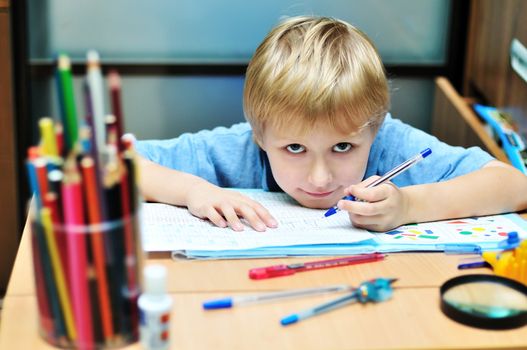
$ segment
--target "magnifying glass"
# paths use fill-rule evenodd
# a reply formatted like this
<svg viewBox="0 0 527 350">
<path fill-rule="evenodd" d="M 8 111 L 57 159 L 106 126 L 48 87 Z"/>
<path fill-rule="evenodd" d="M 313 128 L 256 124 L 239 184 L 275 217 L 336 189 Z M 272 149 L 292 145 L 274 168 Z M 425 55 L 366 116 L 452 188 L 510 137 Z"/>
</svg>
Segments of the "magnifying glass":
<svg viewBox="0 0 527 350">
<path fill-rule="evenodd" d="M 445 315 L 458 322 L 475 327 L 489 329 L 508 329 L 520 327 L 527 324 L 527 286 L 511 279 L 493 275 L 473 274 L 455 277 L 444 283 L 440 288 L 441 302 L 441 309 Z"/>
</svg>

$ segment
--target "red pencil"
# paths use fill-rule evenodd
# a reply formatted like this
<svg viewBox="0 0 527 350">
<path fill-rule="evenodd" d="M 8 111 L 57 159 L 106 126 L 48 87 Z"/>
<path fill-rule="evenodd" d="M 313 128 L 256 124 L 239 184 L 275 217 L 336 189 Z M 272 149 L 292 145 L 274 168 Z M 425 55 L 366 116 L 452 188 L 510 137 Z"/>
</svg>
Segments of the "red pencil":
<svg viewBox="0 0 527 350">
<path fill-rule="evenodd" d="M 33 162 L 35 169 L 39 188 L 39 192 L 42 200 L 48 191 L 47 165 L 47 163 L 46 159 L 42 157 L 37 157 Z"/>
<path fill-rule="evenodd" d="M 339 258 L 302 263 L 292 264 L 287 265 L 283 264 L 265 267 L 251 269 L 248 276 L 252 279 L 263 279 L 291 275 L 297 272 L 301 272 L 320 269 L 363 263 L 376 261 L 384 259 L 385 255 L 380 253 L 374 253 L 370 254 L 365 254 Z"/>
</svg>

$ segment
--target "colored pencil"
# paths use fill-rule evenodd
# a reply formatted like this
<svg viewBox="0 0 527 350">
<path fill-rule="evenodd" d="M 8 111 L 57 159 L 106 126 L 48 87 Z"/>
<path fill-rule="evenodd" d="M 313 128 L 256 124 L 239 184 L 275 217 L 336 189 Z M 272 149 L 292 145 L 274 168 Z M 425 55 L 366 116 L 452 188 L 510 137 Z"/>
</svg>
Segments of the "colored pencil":
<svg viewBox="0 0 527 350">
<path fill-rule="evenodd" d="M 40 193 L 39 184 L 36 171 L 35 166 L 33 161 L 29 159 L 29 160 L 26 161 L 26 168 L 30 185 L 30 187 L 37 209 L 40 209 L 42 206 L 42 201 Z"/>
<path fill-rule="evenodd" d="M 124 125 L 122 109 L 121 102 L 121 80 L 119 75 L 117 71 L 111 70 L 108 75 L 108 83 L 110 90 L 112 108 L 112 112 L 116 119 L 116 129 L 118 141 L 118 150 L 121 152 L 125 149 L 120 141 L 120 139 L 124 132 Z"/>
<path fill-rule="evenodd" d="M 54 280 L 56 285 L 59 298 L 59 302 L 64 316 L 66 329 L 69 339 L 75 340 L 77 338 L 76 329 L 72 313 L 72 309 L 70 299 L 70 295 L 67 288 L 63 267 L 57 246 L 53 229 L 50 208 L 42 208 L 40 211 L 40 218 L 43 226 L 47 247 L 51 261 L 51 264 L 53 271 Z"/>
<path fill-rule="evenodd" d="M 72 294 L 73 306 L 78 337 L 78 343 L 80 347 L 87 346 L 93 343 L 93 336 L 91 312 L 91 307 L 88 290 L 87 261 L 87 250 L 85 239 L 86 232 L 75 232 L 84 224 L 83 213 L 82 191 L 79 176 L 74 159 L 68 159 L 65 164 L 66 170 L 63 182 L 62 191 L 65 227 L 66 227 L 69 266 L 70 276 L 70 289 Z"/>
<path fill-rule="evenodd" d="M 36 286 L 37 302 L 39 310 L 40 320 L 40 325 L 46 333 L 46 337 L 55 337 L 54 330 L 53 316 L 49 306 L 50 298 L 46 286 L 45 276 L 43 269 L 43 262 L 37 238 L 37 232 L 33 232 L 31 233 L 33 263 Z M 33 212 L 31 216 L 36 215 Z"/>
<path fill-rule="evenodd" d="M 78 125 L 72 77 L 70 60 L 68 56 L 64 54 L 60 54 L 58 58 L 58 82 L 60 89 L 59 101 L 63 106 L 61 110 L 63 114 L 62 119 L 63 126 L 65 130 L 65 137 L 66 141 L 65 154 L 68 154 L 72 150 L 78 139 Z"/>
<path fill-rule="evenodd" d="M 91 104 L 91 116 L 93 120 L 92 131 L 95 140 L 96 148 L 99 152 L 104 150 L 105 142 L 106 138 L 104 118 L 105 116 L 104 109 L 103 86 L 103 80 L 100 66 L 99 55 L 96 51 L 92 50 L 87 53 L 87 72 L 86 77 L 87 87 L 89 91 L 87 95 Z"/>
<path fill-rule="evenodd" d="M 119 332 L 124 334 L 127 330 L 131 329 L 128 315 L 125 313 L 127 306 L 127 300 L 123 299 L 122 289 L 127 288 L 126 280 L 125 259 L 125 252 L 123 236 L 123 228 L 120 227 L 112 232 L 111 241 L 107 242 L 111 252 L 113 259 L 112 263 L 113 269 L 111 270 L 113 275 L 111 278 L 113 285 L 112 289 L 113 293 L 112 301 L 117 301 L 117 311 L 114 311 L 114 320 L 116 321 Z M 110 153 L 104 180 L 104 190 L 108 211 L 108 222 L 115 222 L 123 218 L 121 203 L 121 189 L 119 181 L 122 175 L 116 159 L 116 147 L 107 147 Z"/>
<path fill-rule="evenodd" d="M 35 168 L 37 179 L 38 186 L 39 190 L 39 195 L 41 196 L 41 200 L 49 190 L 48 189 L 47 165 L 47 160 L 43 157 L 39 157 L 33 161 L 33 164 Z"/>
<path fill-rule="evenodd" d="M 93 333 L 93 338 L 94 344 L 105 344 L 105 339 L 103 333 L 102 326 L 102 320 L 100 310 L 98 306 L 100 303 L 100 299 L 98 293 L 97 279 L 94 264 L 93 252 L 90 245 L 87 241 L 86 247 L 87 261 L 87 269 L 88 291 L 91 307 L 91 317 Z M 86 226 L 85 229 L 90 231 L 89 232 L 86 237 L 86 240 L 90 241 L 90 236 L 93 232 L 89 226 Z"/>
<path fill-rule="evenodd" d="M 51 157 L 58 157 L 59 155 L 56 140 L 54 129 L 53 120 L 48 117 L 44 117 L 39 120 L 39 125 L 42 143 L 43 155 Z"/>
<path fill-rule="evenodd" d="M 64 150 L 64 136 L 63 127 L 62 123 L 55 123 L 54 128 L 56 140 L 57 149 L 59 156 L 63 156 L 65 155 Z"/>
<path fill-rule="evenodd" d="M 91 148 L 90 146 L 92 156 L 96 158 L 99 152 L 95 138 L 95 126 L 93 116 L 93 110 L 91 94 L 90 87 L 86 78 L 83 82 L 83 88 L 85 108 L 85 118 L 86 126 L 90 129 L 89 140 L 90 138 Z"/>
<path fill-rule="evenodd" d="M 119 149 L 118 146 L 118 142 L 119 144 L 116 122 L 116 117 L 113 115 L 107 115 L 105 118 L 105 125 L 107 137 L 107 145 L 113 146 Z"/>
<path fill-rule="evenodd" d="M 44 206 L 50 210 L 52 223 L 55 228 L 59 227 L 63 230 L 63 224 L 61 207 L 59 201 L 59 195 L 55 192 L 48 192 L 43 199 Z M 69 276 L 69 269 L 67 249 L 67 242 L 65 233 L 61 230 L 55 230 L 55 238 L 66 280 L 68 286 L 70 285 Z M 57 189 L 60 191 L 60 188 Z"/>
<path fill-rule="evenodd" d="M 107 280 L 104 242 L 103 233 L 99 231 L 95 231 L 90 234 L 90 238 L 95 266 L 97 283 L 100 301 L 100 311 L 102 322 L 104 338 L 108 341 L 113 338 L 114 332 L 112 322 L 112 315 L 108 284 Z M 100 212 L 100 204 L 99 191 L 97 188 L 95 163 L 92 157 L 87 156 L 82 159 L 81 165 L 83 176 L 83 186 L 87 207 L 88 217 L 90 225 L 98 224 L 102 222 L 102 216 Z"/>
<path fill-rule="evenodd" d="M 44 280 L 44 287 L 49 298 L 49 304 L 54 326 L 54 338 L 59 342 L 64 342 L 66 335 L 65 322 L 63 313 L 59 304 L 59 297 L 57 289 L 53 279 L 53 272 L 51 264 L 51 259 L 46 244 L 45 236 L 41 222 L 36 219 L 39 209 L 37 209 L 34 214 L 35 216 L 32 220 L 32 229 L 33 235 L 35 235 L 41 260 Z"/>
<path fill-rule="evenodd" d="M 49 171 L 47 175 L 47 180 L 49 189 L 48 192 L 53 193 L 56 195 L 57 199 L 57 204 L 61 203 L 60 202 L 60 198 L 61 186 L 63 178 L 63 173 L 61 170 L 57 169 L 52 169 L 54 170 Z M 59 218 L 58 222 L 62 222 L 62 218 L 61 214 L 62 210 L 59 210 L 57 214 L 59 215 L 58 218 Z M 59 209 L 61 209 L 60 206 Z"/>
<path fill-rule="evenodd" d="M 137 283 L 137 278 L 136 274 L 137 270 L 138 258 L 137 253 L 134 248 L 135 246 L 135 232 L 134 227 L 136 222 L 131 210 L 133 198 L 131 198 L 129 179 L 126 169 L 122 175 L 120 183 L 121 200 L 124 235 L 124 242 L 126 258 L 125 257 L 127 275 L 127 279 L 129 298 L 134 305 L 135 305 L 139 296 L 139 287 Z M 132 329 L 138 329 L 138 312 L 137 308 L 131 308 L 130 312 L 131 314 Z"/>
</svg>

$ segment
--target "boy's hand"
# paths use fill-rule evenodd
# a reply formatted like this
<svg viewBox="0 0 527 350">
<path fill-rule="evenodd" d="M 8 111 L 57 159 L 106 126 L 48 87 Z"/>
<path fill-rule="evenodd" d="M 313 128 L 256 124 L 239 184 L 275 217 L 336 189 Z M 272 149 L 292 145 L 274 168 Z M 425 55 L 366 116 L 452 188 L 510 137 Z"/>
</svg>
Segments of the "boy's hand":
<svg viewBox="0 0 527 350">
<path fill-rule="evenodd" d="M 268 211 L 259 203 L 237 192 L 221 188 L 209 183 L 201 182 L 188 190 L 187 201 L 188 210 L 194 215 L 201 218 L 207 218 L 214 224 L 219 227 L 225 227 L 229 226 L 235 231 L 244 231 L 244 226 L 239 218 L 243 218 L 249 223 L 251 227 L 257 231 L 265 231 L 267 227 L 275 228 L 278 225 L 276 221 Z"/>
<path fill-rule="evenodd" d="M 374 187 L 366 188 L 366 186 L 375 180 L 379 176 L 373 176 L 356 185 L 352 185 L 345 189 L 345 193 L 355 196 L 358 200 L 354 201 L 344 200 L 340 200 L 337 204 L 338 208 L 348 212 L 350 219 L 354 226 L 376 231 L 385 231 L 401 225 L 405 222 L 405 217 L 407 213 L 408 201 L 403 191 L 389 181 Z"/>
</svg>

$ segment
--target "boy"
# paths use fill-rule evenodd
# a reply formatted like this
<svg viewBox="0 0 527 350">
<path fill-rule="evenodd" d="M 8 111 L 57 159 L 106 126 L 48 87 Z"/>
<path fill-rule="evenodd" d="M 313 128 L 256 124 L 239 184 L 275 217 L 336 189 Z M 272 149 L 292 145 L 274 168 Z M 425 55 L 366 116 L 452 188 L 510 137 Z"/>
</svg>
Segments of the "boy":
<svg viewBox="0 0 527 350">
<path fill-rule="evenodd" d="M 340 209 L 347 211 L 353 225 L 376 231 L 387 230 L 406 223 L 515 211 L 527 208 L 527 177 L 514 168 L 496 160 L 479 148 L 450 147 L 434 137 L 394 119 L 387 113 L 389 106 L 388 84 L 380 57 L 373 45 L 363 33 L 347 23 L 330 18 L 310 17 L 294 17 L 286 20 L 271 31 L 257 49 L 247 69 L 244 93 L 244 111 L 248 123 L 191 134 L 184 134 L 174 140 L 137 142 L 137 151 L 147 159 L 141 159 L 142 191 L 146 198 L 175 205 L 186 206 L 193 215 L 208 219 L 216 225 L 243 231 L 242 217 L 257 231 L 278 226 L 277 222 L 263 206 L 247 197 L 222 187 L 259 188 L 284 191 L 304 207 L 328 209 L 337 203 Z M 432 148 L 431 156 L 387 183 L 367 189 L 367 184 L 425 148 Z M 340 200 L 349 193 L 362 201 Z"/>
</svg>

